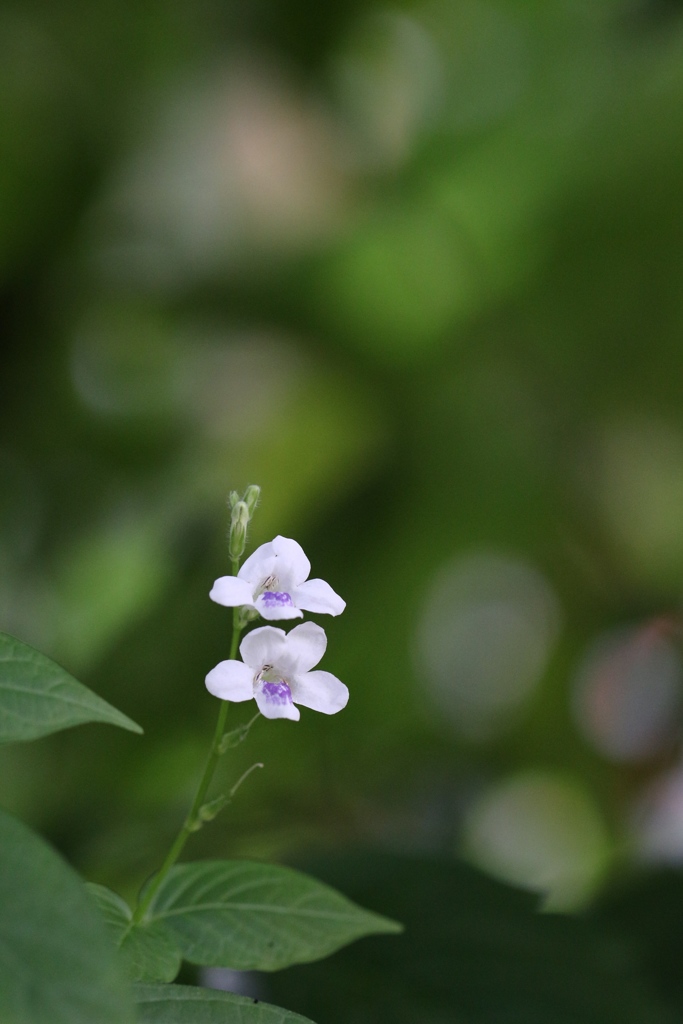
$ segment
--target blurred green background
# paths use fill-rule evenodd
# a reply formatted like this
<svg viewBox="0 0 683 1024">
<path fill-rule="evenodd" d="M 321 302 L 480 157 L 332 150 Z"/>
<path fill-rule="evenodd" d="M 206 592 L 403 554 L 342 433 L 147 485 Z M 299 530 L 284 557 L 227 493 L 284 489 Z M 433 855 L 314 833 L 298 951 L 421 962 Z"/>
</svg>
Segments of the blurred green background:
<svg viewBox="0 0 683 1024">
<path fill-rule="evenodd" d="M 323 666 L 348 683 L 352 697 L 345 714 L 329 719 L 303 712 L 301 724 L 261 722 L 221 768 L 227 786 L 256 760 L 265 762 L 215 824 L 193 839 L 192 855 L 296 858 L 352 845 L 451 860 L 461 856 L 498 877 L 541 892 L 549 909 L 583 908 L 604 884 L 645 864 L 683 860 L 680 615 L 683 572 L 683 9 L 675 0 L 436 0 L 383 4 L 195 0 L 3 2 L 0 11 L 0 482 L 0 627 L 43 650 L 144 726 L 145 740 L 103 727 L 82 728 L 0 753 L 1 802 L 45 833 L 86 875 L 131 895 L 165 852 L 194 786 L 217 709 L 202 679 L 228 651 L 230 613 L 207 600 L 213 579 L 230 571 L 225 542 L 228 490 L 262 485 L 252 544 L 280 533 L 300 540 L 314 567 L 349 603 L 343 618 L 324 620 L 330 643 Z M 252 709 L 235 707 L 235 724 Z"/>
</svg>

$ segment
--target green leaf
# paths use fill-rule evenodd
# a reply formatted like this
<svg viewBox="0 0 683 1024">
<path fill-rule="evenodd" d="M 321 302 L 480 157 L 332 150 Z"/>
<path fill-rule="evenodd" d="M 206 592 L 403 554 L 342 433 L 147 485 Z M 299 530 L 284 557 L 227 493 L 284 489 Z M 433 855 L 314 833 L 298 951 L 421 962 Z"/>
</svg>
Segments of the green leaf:
<svg viewBox="0 0 683 1024">
<path fill-rule="evenodd" d="M 84 722 L 104 722 L 138 733 L 143 731 L 136 723 L 85 687 L 49 658 L 8 634 L 0 633 L 0 742 L 7 742 L 31 740 Z"/>
<path fill-rule="evenodd" d="M 177 976 L 181 964 L 181 953 L 173 934 L 159 922 L 146 922 L 132 926 L 132 910 L 121 897 L 104 886 L 88 882 L 86 887 L 94 899 L 104 919 L 110 934 L 121 956 L 126 973 L 133 981 L 170 982 Z"/>
<path fill-rule="evenodd" d="M 188 986 L 170 985 L 139 985 L 135 990 L 137 1000 L 139 1024 L 313 1024 L 310 1020 L 297 1014 L 260 1001 L 226 992 Z"/>
<path fill-rule="evenodd" d="M 11 816 L 0 810 L 0 1022 L 7 1024 L 131 1024 L 133 1013 L 130 993 L 116 962 L 104 925 L 84 890 L 82 880 L 43 840 Z"/>
<path fill-rule="evenodd" d="M 355 939 L 374 933 L 393 933 L 401 931 L 401 925 L 362 909 L 331 888 L 301 873 L 285 867 L 242 861 L 207 861 L 174 867 L 160 887 L 148 913 L 149 920 L 162 922 L 172 930 L 186 959 L 195 964 L 230 967 L 234 969 L 274 971 L 296 963 L 310 962 L 326 956 Z"/>
</svg>

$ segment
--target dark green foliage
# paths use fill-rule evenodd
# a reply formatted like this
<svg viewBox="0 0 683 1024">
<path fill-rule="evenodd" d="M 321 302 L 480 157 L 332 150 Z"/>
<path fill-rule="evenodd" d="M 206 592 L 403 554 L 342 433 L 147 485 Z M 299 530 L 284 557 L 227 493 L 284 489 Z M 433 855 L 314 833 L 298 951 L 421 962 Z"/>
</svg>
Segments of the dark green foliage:
<svg viewBox="0 0 683 1024">
<path fill-rule="evenodd" d="M 535 897 L 504 886 L 461 863 L 422 858 L 356 854 L 317 863 L 316 868 L 325 877 L 360 900 L 372 898 L 374 906 L 405 921 L 405 934 L 388 941 L 367 939 L 326 962 L 273 977 L 268 986 L 271 997 L 327 1024 L 352 1024 L 388 1020 L 397 1024 L 463 1022 L 470 1024 L 636 1024 L 672 1024 L 676 1017 L 668 997 L 648 968 L 649 951 L 635 945 L 631 931 L 587 917 L 572 917 L 539 913 Z M 337 1004 L 329 999 L 329 991 L 346 993 Z"/>
<path fill-rule="evenodd" d="M 133 1014 L 130 995 L 99 916 L 87 897 L 79 878 L 48 845 L 18 821 L 0 810 L 0 1020 L 5 1024 L 117 1024 L 132 1024 Z"/>
<path fill-rule="evenodd" d="M 253 998 L 248 998 L 225 992 L 215 991 L 188 986 L 170 985 L 166 986 L 150 985 L 139 985 L 135 990 L 139 1024 L 312 1024 L 307 1019 L 299 1015 Z"/>
</svg>

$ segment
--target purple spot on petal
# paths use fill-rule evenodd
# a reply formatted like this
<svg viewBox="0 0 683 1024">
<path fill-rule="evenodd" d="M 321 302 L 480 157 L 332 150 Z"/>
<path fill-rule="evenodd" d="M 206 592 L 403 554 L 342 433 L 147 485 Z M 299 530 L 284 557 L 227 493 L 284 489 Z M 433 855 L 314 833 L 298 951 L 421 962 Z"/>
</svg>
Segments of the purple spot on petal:
<svg viewBox="0 0 683 1024">
<path fill-rule="evenodd" d="M 267 701 L 274 704 L 283 705 L 292 702 L 291 692 L 289 686 L 284 682 L 267 682 L 263 684 L 262 691 Z"/>
<path fill-rule="evenodd" d="M 265 606 L 269 608 L 278 607 L 293 606 L 293 602 L 289 594 L 285 592 L 266 591 L 262 595 L 262 600 Z"/>
</svg>

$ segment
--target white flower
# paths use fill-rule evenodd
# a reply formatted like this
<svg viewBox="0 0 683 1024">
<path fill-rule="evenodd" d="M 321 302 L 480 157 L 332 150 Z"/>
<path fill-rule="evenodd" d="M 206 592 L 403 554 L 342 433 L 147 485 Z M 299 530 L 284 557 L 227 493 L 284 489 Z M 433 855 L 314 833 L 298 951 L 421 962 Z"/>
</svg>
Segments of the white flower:
<svg viewBox="0 0 683 1024">
<path fill-rule="evenodd" d="M 268 719 L 285 718 L 299 721 L 300 713 L 295 703 L 326 714 L 334 714 L 345 707 L 349 696 L 347 687 L 333 675 L 325 671 L 310 671 L 323 656 L 327 643 L 325 632 L 318 624 L 307 622 L 294 628 L 287 634 L 281 629 L 270 626 L 259 627 L 246 635 L 239 648 L 243 661 L 227 660 L 220 663 L 205 676 L 208 691 L 220 699 L 238 702 L 254 698 L 261 713 Z"/>
<path fill-rule="evenodd" d="M 260 546 L 244 563 L 236 576 L 224 576 L 215 581 L 209 596 L 214 601 L 228 607 L 246 606 L 255 608 L 264 619 L 274 620 L 302 617 L 302 610 L 338 615 L 345 609 L 345 603 L 325 581 L 318 579 L 308 580 L 311 566 L 300 545 L 293 540 L 278 535 L 273 541 Z"/>
</svg>

